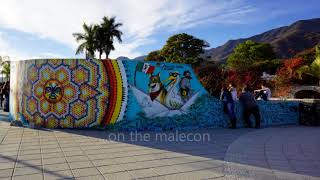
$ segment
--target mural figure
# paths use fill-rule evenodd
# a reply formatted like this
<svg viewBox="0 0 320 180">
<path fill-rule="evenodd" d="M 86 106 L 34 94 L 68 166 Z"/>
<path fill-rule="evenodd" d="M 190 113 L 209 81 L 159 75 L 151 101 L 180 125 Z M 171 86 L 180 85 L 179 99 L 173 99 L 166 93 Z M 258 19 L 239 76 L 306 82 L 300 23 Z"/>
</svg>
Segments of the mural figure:
<svg viewBox="0 0 320 180">
<path fill-rule="evenodd" d="M 152 62 L 144 63 L 140 62 L 135 65 L 134 81 L 134 85 L 129 85 L 135 97 L 141 108 L 147 117 L 159 117 L 177 115 L 187 113 L 190 106 L 194 103 L 196 99 L 201 93 L 201 88 L 199 87 L 198 91 L 195 92 L 192 90 L 191 73 L 189 69 L 183 66 L 179 65 L 170 65 L 163 63 L 159 63 L 153 64 Z M 144 83 L 144 78 L 148 78 L 148 82 Z M 165 77 L 164 80 L 160 78 Z M 138 74 L 137 72 L 142 72 Z M 183 74 L 183 77 L 180 75 Z"/>
<path fill-rule="evenodd" d="M 180 94 L 182 98 L 182 99 L 185 103 L 189 98 L 192 93 L 191 84 L 191 82 L 190 82 L 192 78 L 190 74 L 190 71 L 184 71 L 183 76 L 185 76 L 181 79 L 180 84 Z"/>
<path fill-rule="evenodd" d="M 178 90 L 179 83 L 181 79 L 180 77 L 180 73 L 178 71 L 174 71 L 169 73 L 169 77 L 165 80 L 164 79 L 164 83 L 168 82 L 168 84 L 166 84 L 166 88 L 168 92 L 168 94 L 166 98 L 166 106 L 171 109 L 179 109 L 183 104 L 183 102 L 179 93 L 179 88 Z"/>
<path fill-rule="evenodd" d="M 148 83 L 149 89 L 149 94 L 152 101 L 156 100 L 170 109 L 179 109 L 183 104 L 183 102 L 178 91 L 178 86 L 180 81 L 179 72 L 175 71 L 169 73 L 169 77 L 165 80 L 162 83 L 160 77 L 160 72 L 156 75 L 151 74 L 150 78 L 149 79 L 149 85 Z"/>
<path fill-rule="evenodd" d="M 156 100 L 163 104 L 165 104 L 165 100 L 168 93 L 161 81 L 160 77 L 160 73 L 159 73 L 156 75 L 151 74 L 148 85 L 149 87 L 149 95 L 152 101 Z"/>
<path fill-rule="evenodd" d="M 45 96 L 46 100 L 52 103 L 56 103 L 56 102 L 60 101 L 63 95 L 61 83 L 59 81 L 55 80 L 49 80 L 45 85 L 44 98 Z"/>
</svg>

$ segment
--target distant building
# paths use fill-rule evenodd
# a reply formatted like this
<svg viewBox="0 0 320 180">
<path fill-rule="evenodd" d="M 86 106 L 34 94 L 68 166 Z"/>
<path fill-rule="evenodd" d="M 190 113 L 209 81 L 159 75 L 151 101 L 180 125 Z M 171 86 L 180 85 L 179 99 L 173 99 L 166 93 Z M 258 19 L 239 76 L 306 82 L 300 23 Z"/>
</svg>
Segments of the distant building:
<svg viewBox="0 0 320 180">
<path fill-rule="evenodd" d="M 277 77 L 276 75 L 272 75 L 265 72 L 263 72 L 261 77 L 259 77 L 263 80 L 268 81 L 272 80 Z"/>
</svg>

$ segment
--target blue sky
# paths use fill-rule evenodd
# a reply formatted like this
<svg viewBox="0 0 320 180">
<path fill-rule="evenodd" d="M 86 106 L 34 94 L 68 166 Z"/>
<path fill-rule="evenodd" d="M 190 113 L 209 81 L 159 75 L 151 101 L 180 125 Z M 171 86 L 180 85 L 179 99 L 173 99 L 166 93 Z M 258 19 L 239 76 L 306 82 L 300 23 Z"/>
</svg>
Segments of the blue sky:
<svg viewBox="0 0 320 180">
<path fill-rule="evenodd" d="M 81 32 L 82 23 L 99 23 L 103 16 L 116 16 L 117 20 L 123 23 L 121 29 L 124 34 L 122 44 L 115 43 L 116 51 L 112 52 L 111 57 L 125 56 L 133 58 L 161 48 L 172 34 L 185 32 L 207 41 L 214 47 L 221 45 L 228 40 L 248 37 L 281 26 L 289 25 L 297 20 L 315 18 L 320 18 L 319 0 L 310 0 L 306 1 L 298 0 L 229 0 L 148 0 L 51 0 L 30 0 L 26 1 L 12 0 L 1 0 L 0 7 L 0 56 L 9 56 L 13 59 L 44 58 L 52 58 L 57 57 L 62 58 L 83 57 L 83 55 L 78 56 L 74 54 L 77 44 L 72 36 L 72 32 Z"/>
</svg>

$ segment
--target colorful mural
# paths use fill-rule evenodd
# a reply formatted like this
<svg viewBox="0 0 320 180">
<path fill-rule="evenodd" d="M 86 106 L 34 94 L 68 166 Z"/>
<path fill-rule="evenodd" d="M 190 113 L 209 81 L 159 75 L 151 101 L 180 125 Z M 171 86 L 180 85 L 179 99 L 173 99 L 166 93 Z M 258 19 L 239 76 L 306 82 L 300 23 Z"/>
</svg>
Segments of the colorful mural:
<svg viewBox="0 0 320 180">
<path fill-rule="evenodd" d="M 120 121 L 124 119 L 128 120 L 136 118 L 136 114 L 143 112 L 150 118 L 168 115 L 186 114 L 190 106 L 203 90 L 194 76 L 191 69 L 188 65 L 184 65 L 152 62 L 148 63 L 129 61 L 108 60 L 60 59 L 39 59 L 13 62 L 12 70 L 11 95 L 11 114 L 16 119 L 20 119 L 26 123 L 49 128 L 72 128 L 105 127 Z"/>
<path fill-rule="evenodd" d="M 13 86 L 11 94 L 13 93 L 18 102 L 14 104 L 14 116 L 21 119 L 26 122 L 49 128 L 78 128 L 102 126 L 113 123 L 123 118 L 126 105 L 126 101 L 127 85 L 125 79 L 121 77 L 126 75 L 121 62 L 113 61 L 80 60 L 64 59 L 58 59 L 56 60 L 33 60 L 16 62 L 14 68 L 19 69 L 14 72 L 19 72 L 19 78 L 23 77 L 22 80 L 17 80 Z"/>
<path fill-rule="evenodd" d="M 227 116 L 223 113 L 221 102 L 208 94 L 197 79 L 190 65 L 169 63 L 135 61 L 76 59 L 38 59 L 34 60 L 16 61 L 11 63 L 10 100 L 10 114 L 13 120 L 20 120 L 26 125 L 50 128 L 108 128 L 126 130 L 157 130 L 188 129 L 208 127 L 227 127 L 229 121 Z M 298 119 L 297 102 L 269 102 L 260 104 L 262 119 L 262 125 L 296 123 Z M 236 110 L 239 126 L 241 126 L 241 107 L 237 102 Z"/>
<path fill-rule="evenodd" d="M 135 97 L 131 103 L 139 104 L 139 110 L 135 112 L 137 113 L 141 111 L 149 118 L 178 115 L 187 113 L 190 107 L 200 95 L 205 94 L 206 92 L 192 72 L 192 68 L 188 65 L 152 62 L 142 62 L 124 61 L 124 63 L 129 75 L 128 82 L 130 91 L 133 95 Z"/>
</svg>

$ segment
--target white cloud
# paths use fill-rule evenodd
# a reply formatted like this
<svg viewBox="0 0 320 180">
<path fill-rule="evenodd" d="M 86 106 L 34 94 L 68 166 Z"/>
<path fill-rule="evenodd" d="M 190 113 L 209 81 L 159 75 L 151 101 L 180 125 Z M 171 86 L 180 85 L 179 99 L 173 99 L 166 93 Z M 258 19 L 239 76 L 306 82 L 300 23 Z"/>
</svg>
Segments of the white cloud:
<svg viewBox="0 0 320 180">
<path fill-rule="evenodd" d="M 7 35 L 7 33 L 0 32 L 0 56 L 5 58 L 9 57 L 10 60 L 21 60 L 26 59 L 45 58 L 52 58 L 63 57 L 62 55 L 55 53 L 48 52 L 44 52 L 39 54 L 29 53 L 31 52 L 26 52 L 19 50 L 15 48 L 14 44 L 11 44 L 6 37 Z"/>
<path fill-rule="evenodd" d="M 155 33 L 162 31 L 171 31 L 189 28 L 204 23 L 212 22 L 215 23 L 242 23 L 251 12 L 255 10 L 253 7 L 247 5 L 241 0 L 224 1 L 222 0 L 213 1 L 209 0 L 177 0 L 173 1 L 167 0 L 140 0 L 138 1 L 130 0 L 47 0 L 1 0 L 0 13 L 0 26 L 30 33 L 42 38 L 47 38 L 64 44 L 74 49 L 76 48 L 76 43 L 72 36 L 72 32 L 81 32 L 83 23 L 98 23 L 103 16 L 116 16 L 118 21 L 124 23 L 121 29 L 124 33 L 124 40 L 123 44 L 116 44 L 116 51 L 111 53 L 111 57 L 124 56 L 128 56 L 132 58 L 142 54 L 136 48 L 149 43 L 153 42 L 152 37 Z"/>
<path fill-rule="evenodd" d="M 20 59 L 26 57 L 30 57 L 30 55 L 22 54 L 22 53 L 17 51 L 13 48 L 12 47 L 8 41 L 4 38 L 5 34 L 6 33 L 0 32 L 0 56 L 3 57 L 8 57 L 9 55 L 10 59 Z"/>
</svg>

